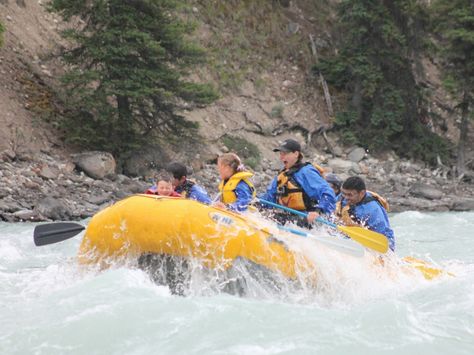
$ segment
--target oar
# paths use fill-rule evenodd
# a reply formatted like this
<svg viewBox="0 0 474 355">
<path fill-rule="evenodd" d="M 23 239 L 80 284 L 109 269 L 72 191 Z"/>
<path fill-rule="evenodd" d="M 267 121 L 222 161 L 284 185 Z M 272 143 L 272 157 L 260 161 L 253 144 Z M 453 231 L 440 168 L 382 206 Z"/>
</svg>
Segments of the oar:
<svg viewBox="0 0 474 355">
<path fill-rule="evenodd" d="M 345 226 L 337 225 L 320 217 L 315 220 L 320 222 L 340 231 L 344 234 L 368 248 L 375 250 L 382 253 L 386 253 L 388 249 L 388 239 L 384 235 L 361 227 L 353 226 Z M 306 218 L 308 215 L 308 213 L 303 212 L 289 208 L 285 206 L 261 199 L 257 199 L 262 203 Z"/>
<path fill-rule="evenodd" d="M 353 256 L 358 257 L 362 257 L 365 252 L 364 248 L 359 244 L 355 242 L 350 239 L 344 239 L 340 238 L 319 236 L 296 229 L 285 227 L 281 225 L 277 225 L 279 229 L 297 235 L 311 238 L 329 247 Z"/>
<path fill-rule="evenodd" d="M 39 225 L 35 227 L 34 232 L 34 242 L 36 246 L 41 246 L 55 243 L 71 238 L 76 235 L 80 232 L 86 228 L 78 223 L 68 222 L 61 222 L 59 223 L 51 223 Z"/>
</svg>

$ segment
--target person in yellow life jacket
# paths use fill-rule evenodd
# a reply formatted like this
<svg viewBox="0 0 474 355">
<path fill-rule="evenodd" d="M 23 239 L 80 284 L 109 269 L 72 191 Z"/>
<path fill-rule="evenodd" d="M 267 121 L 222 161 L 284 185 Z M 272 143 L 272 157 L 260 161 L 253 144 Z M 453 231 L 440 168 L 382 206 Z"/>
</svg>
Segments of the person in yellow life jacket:
<svg viewBox="0 0 474 355">
<path fill-rule="evenodd" d="M 230 209 L 234 211 L 241 212 L 247 210 L 249 204 L 255 197 L 255 189 L 250 179 L 253 175 L 251 172 L 245 171 L 245 168 L 240 159 L 235 153 L 226 153 L 218 157 L 217 166 L 221 179 L 222 179 L 219 185 L 220 201 L 214 203 L 215 206 Z"/>
<path fill-rule="evenodd" d="M 323 177 L 321 172 L 312 163 L 303 163 L 303 157 L 300 144 L 296 141 L 292 139 L 287 139 L 278 147 L 273 150 L 280 153 L 279 159 L 285 165 L 278 175 L 273 179 L 266 192 L 259 197 L 265 200 L 280 204 L 296 210 L 308 212 L 307 221 L 304 223 L 297 219 L 294 215 L 279 213 L 274 216 L 281 223 L 292 221 L 308 228 L 320 214 L 331 214 L 335 208 L 335 196 L 334 192 Z"/>
<path fill-rule="evenodd" d="M 357 176 L 353 176 L 344 181 L 342 185 L 342 192 L 336 204 L 336 216 L 346 225 L 359 225 L 382 234 L 386 236 L 389 242 L 389 247 L 393 252 L 395 249 L 395 239 L 393 230 L 391 229 L 388 217 L 388 204 L 385 199 L 373 192 L 367 191 L 365 183 L 363 179 Z"/>
</svg>

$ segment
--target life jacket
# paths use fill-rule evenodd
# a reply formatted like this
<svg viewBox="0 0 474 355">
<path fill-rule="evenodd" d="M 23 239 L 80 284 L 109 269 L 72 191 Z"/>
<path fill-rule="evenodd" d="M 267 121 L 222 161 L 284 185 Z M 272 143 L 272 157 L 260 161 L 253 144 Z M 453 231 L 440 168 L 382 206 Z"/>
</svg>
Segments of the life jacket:
<svg viewBox="0 0 474 355">
<path fill-rule="evenodd" d="M 276 196 L 279 204 L 283 205 L 296 210 L 303 211 L 309 211 L 314 210 L 314 206 L 319 202 L 316 200 L 311 198 L 298 183 L 294 177 L 295 174 L 302 168 L 307 165 L 312 165 L 320 173 L 325 170 L 318 165 L 307 162 L 294 165 L 294 166 L 287 170 L 282 170 L 277 177 L 277 192 Z"/>
<path fill-rule="evenodd" d="M 156 195 L 157 193 L 156 186 L 153 186 L 149 188 L 143 193 L 147 194 Z"/>
<path fill-rule="evenodd" d="M 240 182 L 243 181 L 249 186 L 252 192 L 252 196 L 255 197 L 256 193 L 254 186 L 250 180 L 253 175 L 252 173 L 243 171 L 244 172 L 238 172 L 233 175 L 227 180 L 222 180 L 219 185 L 219 189 L 221 196 L 221 201 L 226 204 L 233 203 L 237 201 L 237 197 L 235 193 L 235 190 Z"/>
<path fill-rule="evenodd" d="M 180 185 L 175 188 L 175 191 L 181 195 L 181 197 L 185 198 L 189 198 L 189 196 L 191 192 L 191 190 L 196 183 L 192 180 L 188 179 L 186 179 L 184 183 Z"/>
<path fill-rule="evenodd" d="M 319 165 L 315 163 L 311 163 L 315 169 L 319 172 L 321 176 L 324 176 L 325 170 L 324 168 Z"/>
<path fill-rule="evenodd" d="M 360 225 L 360 222 L 355 215 L 354 209 L 356 206 L 366 204 L 372 201 L 377 201 L 380 205 L 387 212 L 389 212 L 389 205 L 386 199 L 380 195 L 374 192 L 366 190 L 368 191 L 365 191 L 371 195 L 365 195 L 364 199 L 354 206 L 350 206 L 349 204 L 342 206 L 343 197 L 336 202 L 336 208 L 335 213 L 338 218 L 342 220 L 343 224 L 348 226 L 355 225 Z"/>
</svg>

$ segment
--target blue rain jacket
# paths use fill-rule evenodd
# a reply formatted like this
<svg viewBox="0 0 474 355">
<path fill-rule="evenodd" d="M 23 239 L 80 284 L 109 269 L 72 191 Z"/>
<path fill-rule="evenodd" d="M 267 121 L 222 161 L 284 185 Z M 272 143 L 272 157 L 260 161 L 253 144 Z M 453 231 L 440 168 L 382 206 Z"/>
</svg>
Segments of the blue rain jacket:
<svg viewBox="0 0 474 355">
<path fill-rule="evenodd" d="M 189 195 L 185 197 L 191 199 L 207 204 L 211 204 L 211 202 L 212 202 L 205 189 L 195 183 L 194 183 L 189 191 Z M 176 187 L 175 191 L 181 194 L 184 190 L 185 192 L 186 185 L 188 182 L 187 180 L 185 183 L 177 187 Z"/>
<path fill-rule="evenodd" d="M 293 176 L 296 181 L 310 198 L 319 201 L 315 207 L 320 209 L 322 213 L 331 214 L 335 209 L 335 204 L 336 200 L 334 191 L 316 169 L 312 165 L 308 164 L 303 166 L 300 170 L 296 172 Z M 265 193 L 258 197 L 275 203 L 278 203 L 277 198 L 277 177 L 275 177 Z"/>
<path fill-rule="evenodd" d="M 243 181 L 240 181 L 234 191 L 237 199 L 236 201 L 232 203 L 227 205 L 229 209 L 234 211 L 241 212 L 247 210 L 248 206 L 253 199 L 253 192 L 249 185 Z"/>
<path fill-rule="evenodd" d="M 395 249 L 395 238 L 393 230 L 391 228 L 386 210 L 375 200 L 365 203 L 360 203 L 354 206 L 351 211 L 353 212 L 358 223 L 369 229 L 382 234 L 388 238 L 389 243 L 389 247 L 393 252 Z M 342 207 L 347 206 L 347 201 L 341 197 Z M 372 196 L 367 191 L 366 196 Z"/>
</svg>

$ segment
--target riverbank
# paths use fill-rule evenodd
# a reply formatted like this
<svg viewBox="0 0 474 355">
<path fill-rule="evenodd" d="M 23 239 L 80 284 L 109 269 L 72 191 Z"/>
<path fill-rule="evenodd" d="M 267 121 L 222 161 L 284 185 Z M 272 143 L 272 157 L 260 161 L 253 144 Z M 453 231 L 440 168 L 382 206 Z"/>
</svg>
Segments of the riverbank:
<svg viewBox="0 0 474 355">
<path fill-rule="evenodd" d="M 115 173 L 115 161 L 109 153 L 89 152 L 66 157 L 43 152 L 36 154 L 18 154 L 9 150 L 0 153 L 0 219 L 8 222 L 25 221 L 76 220 L 89 217 L 110 204 L 129 195 L 143 192 L 151 183 L 151 177 L 130 177 Z M 390 156 L 383 160 L 368 156 L 361 148 L 355 148 L 343 158 L 332 158 L 322 155 L 312 155 L 315 161 L 327 170 L 339 174 L 343 179 L 351 175 L 360 174 L 366 181 L 369 189 L 380 193 L 388 199 L 392 212 L 399 212 L 411 210 L 426 211 L 463 211 L 474 210 L 474 183 L 451 179 L 446 170 L 438 169 L 434 171 L 409 161 L 400 160 Z M 270 181 L 277 173 L 280 165 L 275 156 L 275 160 L 264 159 L 255 171 L 254 182 L 258 192 L 263 192 Z M 216 194 L 219 178 L 214 164 L 203 164 L 190 177 L 206 187 L 211 196 Z"/>
</svg>

